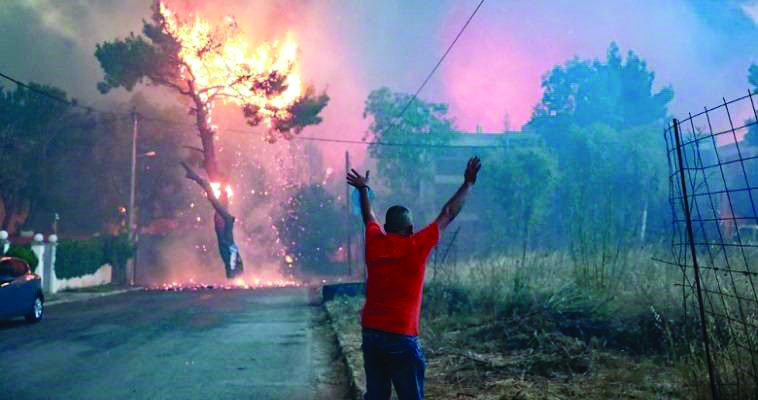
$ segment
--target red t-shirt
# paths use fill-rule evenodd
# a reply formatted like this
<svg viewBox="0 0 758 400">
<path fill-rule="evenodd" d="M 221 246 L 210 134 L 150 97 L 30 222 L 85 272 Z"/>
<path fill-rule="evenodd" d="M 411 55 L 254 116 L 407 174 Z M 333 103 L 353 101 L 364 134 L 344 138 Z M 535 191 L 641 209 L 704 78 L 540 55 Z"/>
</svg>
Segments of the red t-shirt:
<svg viewBox="0 0 758 400">
<path fill-rule="evenodd" d="M 411 236 L 384 233 L 377 223 L 371 222 L 366 225 L 366 257 L 367 271 L 366 298 L 361 317 L 362 326 L 389 332 L 418 337 L 418 327 L 426 260 L 431 250 L 439 242 L 439 226 L 433 223 Z"/>
</svg>

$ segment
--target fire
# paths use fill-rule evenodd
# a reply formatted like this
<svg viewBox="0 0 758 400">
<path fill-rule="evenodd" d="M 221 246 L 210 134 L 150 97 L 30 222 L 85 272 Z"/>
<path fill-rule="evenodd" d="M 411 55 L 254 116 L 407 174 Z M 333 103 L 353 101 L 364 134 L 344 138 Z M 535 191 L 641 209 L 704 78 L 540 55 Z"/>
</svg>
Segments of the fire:
<svg viewBox="0 0 758 400">
<path fill-rule="evenodd" d="M 210 185 L 214 195 L 216 198 L 220 198 L 222 194 L 221 189 L 222 184 L 219 182 L 210 182 Z M 231 185 L 227 184 L 224 188 L 227 198 L 231 199 L 233 197 L 234 193 L 233 189 L 232 189 Z"/>
<path fill-rule="evenodd" d="M 219 283 L 198 283 L 191 280 L 187 283 L 167 282 L 154 286 L 145 288 L 147 290 L 170 291 L 186 291 L 209 290 L 257 289 L 266 288 L 307 287 L 302 282 L 286 279 L 262 279 L 255 277 L 248 277 L 246 278 L 237 278 L 231 282 Z"/>
<path fill-rule="evenodd" d="M 177 15 L 161 2 L 159 6 L 160 13 L 164 20 L 164 33 L 175 39 L 180 47 L 178 55 L 182 62 L 179 71 L 182 78 L 191 81 L 207 111 L 209 125 L 213 106 L 213 100 L 217 98 L 239 105 L 257 107 L 264 123 L 270 128 L 274 119 L 287 119 L 291 116 L 286 109 L 303 95 L 303 85 L 296 63 L 298 47 L 290 34 L 285 40 L 262 44 L 254 48 L 248 44 L 233 17 L 226 17 L 221 27 L 215 27 L 199 16 L 195 16 L 194 21 L 182 21 Z"/>
</svg>

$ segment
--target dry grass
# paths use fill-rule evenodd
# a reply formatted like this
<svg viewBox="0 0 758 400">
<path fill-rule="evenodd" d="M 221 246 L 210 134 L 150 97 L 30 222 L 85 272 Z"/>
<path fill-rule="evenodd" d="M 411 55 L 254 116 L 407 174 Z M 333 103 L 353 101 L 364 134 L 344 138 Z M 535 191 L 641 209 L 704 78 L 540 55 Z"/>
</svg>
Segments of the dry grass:
<svg viewBox="0 0 758 400">
<path fill-rule="evenodd" d="M 424 301 L 428 303 L 422 315 L 422 341 L 428 361 L 426 393 L 429 399 L 679 399 L 679 384 L 674 369 L 660 356 L 635 356 L 626 351 L 610 348 L 601 337 L 587 341 L 563 334 L 554 329 L 562 324 L 545 319 L 561 317 L 543 310 L 562 310 L 564 317 L 572 312 L 600 312 L 597 302 L 589 301 L 556 283 L 555 271 L 535 270 L 527 285 L 509 265 L 518 265 L 505 258 L 501 258 L 489 265 L 473 263 L 458 269 L 456 285 L 442 286 L 439 282 L 428 282 Z M 364 391 L 358 314 L 364 299 L 342 297 L 326 304 L 342 339 L 345 353 L 355 369 L 359 379 L 359 390 Z M 553 285 L 538 291 L 529 288 L 541 277 Z M 494 277 L 507 283 L 492 281 Z M 607 299 L 602 307 L 609 308 Z"/>
<path fill-rule="evenodd" d="M 683 312 L 683 279 L 681 269 L 652 260 L 654 256 L 669 258 L 650 247 L 577 256 L 567 252 L 529 253 L 524 257 L 507 255 L 449 265 L 428 265 L 420 332 L 428 360 L 427 399 L 710 399 L 710 394 L 697 316 L 691 304 L 685 319 Z M 757 325 L 758 311 L 733 301 L 707 298 L 714 312 L 748 319 L 732 328 L 727 320 L 708 321 L 711 336 L 716 366 L 725 382 L 744 382 L 731 393 L 724 392 L 724 398 L 755 398 L 752 387 L 743 383 L 751 378 L 751 356 L 734 344 L 741 343 L 745 348 L 758 347 L 755 329 L 743 329 Z M 362 299 L 342 299 L 331 306 L 355 343 L 356 358 L 360 358 L 358 314 Z M 703 278 L 704 286 L 730 294 L 753 295 L 748 280 L 739 278 L 734 284 L 706 269 Z"/>
</svg>

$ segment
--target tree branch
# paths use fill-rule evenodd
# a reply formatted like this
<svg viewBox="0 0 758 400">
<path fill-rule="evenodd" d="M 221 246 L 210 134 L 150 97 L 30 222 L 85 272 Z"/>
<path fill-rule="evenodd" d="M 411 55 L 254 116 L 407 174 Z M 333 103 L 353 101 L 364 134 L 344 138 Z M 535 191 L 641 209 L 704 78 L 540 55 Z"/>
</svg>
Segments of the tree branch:
<svg viewBox="0 0 758 400">
<path fill-rule="evenodd" d="M 215 196 L 209 182 L 201 177 L 186 163 L 182 161 L 180 163 L 185 170 L 187 178 L 196 182 L 199 186 L 205 190 L 207 198 L 217 213 L 226 221 L 232 221 L 236 218 L 231 215 L 221 202 Z"/>
<path fill-rule="evenodd" d="M 152 74 L 147 74 L 148 78 L 155 83 L 160 84 L 167 86 L 176 90 L 181 94 L 187 96 L 192 96 L 192 93 L 190 91 L 186 90 L 176 83 L 168 80 L 162 77 Z"/>
</svg>

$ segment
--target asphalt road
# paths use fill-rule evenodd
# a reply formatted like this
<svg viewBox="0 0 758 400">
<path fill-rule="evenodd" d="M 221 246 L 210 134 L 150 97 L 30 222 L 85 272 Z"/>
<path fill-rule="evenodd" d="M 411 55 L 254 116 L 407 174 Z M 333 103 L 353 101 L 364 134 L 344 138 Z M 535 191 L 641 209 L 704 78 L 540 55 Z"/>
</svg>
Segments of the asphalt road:
<svg viewBox="0 0 758 400">
<path fill-rule="evenodd" d="M 336 350 L 336 340 L 320 307 L 309 304 L 308 289 L 267 289 L 253 290 L 178 292 L 133 292 L 80 302 L 55 305 L 46 308 L 43 321 L 29 326 L 21 320 L 0 322 L 0 399 L 149 399 L 153 400 L 168 399 L 345 399 L 349 395 L 345 370 Z"/>
</svg>

